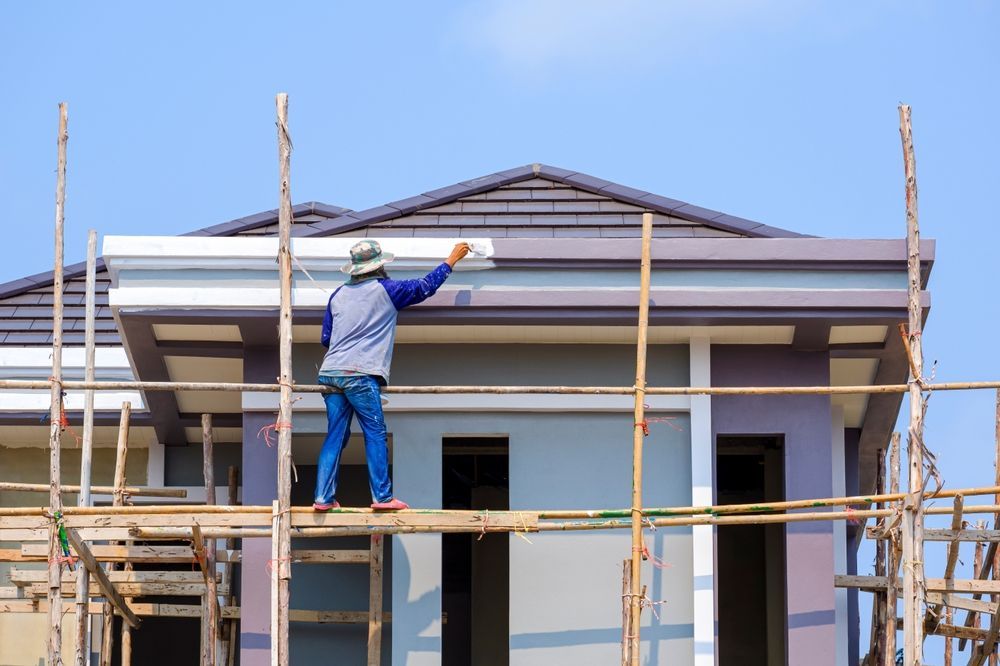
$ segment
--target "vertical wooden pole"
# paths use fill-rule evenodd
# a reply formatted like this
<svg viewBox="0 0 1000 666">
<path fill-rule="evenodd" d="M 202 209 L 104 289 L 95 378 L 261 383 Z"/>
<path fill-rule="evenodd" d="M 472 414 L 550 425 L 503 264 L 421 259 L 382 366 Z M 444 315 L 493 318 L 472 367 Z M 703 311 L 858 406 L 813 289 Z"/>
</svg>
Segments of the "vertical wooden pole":
<svg viewBox="0 0 1000 666">
<path fill-rule="evenodd" d="M 220 652 L 226 666 L 234 663 L 235 651 L 235 634 L 236 620 L 229 620 L 224 623 Z M 228 469 L 228 492 L 227 503 L 231 506 L 237 505 L 238 485 L 238 469 L 231 465 Z M 225 606 L 232 606 L 234 596 L 232 592 L 234 573 L 234 565 L 230 560 L 224 564 L 224 570 L 223 574 L 226 588 L 230 590 L 225 599 Z M 226 543 L 226 548 L 230 553 L 235 550 L 237 543 L 235 538 L 227 538 Z"/>
<path fill-rule="evenodd" d="M 884 651 L 886 620 L 886 598 L 887 592 L 877 592 L 873 595 L 872 610 L 872 622 L 869 655 L 865 662 L 875 665 Z M 886 479 L 886 453 L 885 449 L 879 449 L 877 457 L 876 482 L 876 493 L 880 494 L 885 493 Z M 876 544 L 875 576 L 887 576 L 887 560 L 886 556 L 888 544 L 886 540 L 878 540 Z M 878 502 L 875 508 L 882 508 L 883 504 Z M 885 520 L 885 525 L 890 522 L 891 518 Z"/>
<path fill-rule="evenodd" d="M 886 595 L 886 613 L 885 650 L 883 655 L 882 666 L 895 666 L 896 662 L 897 614 L 897 589 L 895 585 L 888 585 Z M 891 438 L 889 461 L 889 493 L 898 493 L 900 484 L 900 462 L 901 458 L 900 433 L 894 432 Z M 888 555 L 889 559 L 888 574 L 890 580 L 896 580 L 900 563 L 900 548 L 899 529 L 892 529 L 892 536 L 888 541 Z"/>
<path fill-rule="evenodd" d="M 908 384 L 910 419 L 908 434 L 908 496 L 904 505 L 903 534 L 904 666 L 922 666 L 922 648 L 924 636 L 921 608 L 924 600 L 923 532 L 923 461 L 924 407 L 922 391 L 922 308 L 920 300 L 922 285 L 919 246 L 918 204 L 915 159 L 912 132 L 910 107 L 904 104 L 899 107 L 901 137 L 904 157 L 908 274 L 908 328 L 907 332 L 912 375 Z"/>
<path fill-rule="evenodd" d="M 89 230 L 88 236 L 86 268 L 85 309 L 85 381 L 95 381 L 95 319 L 96 257 L 97 235 L 95 230 Z M 95 393 L 93 389 L 84 391 L 84 408 L 81 453 L 80 489 L 78 505 L 84 507 L 91 505 L 92 460 Z M 89 662 L 90 627 L 89 604 L 89 572 L 84 566 L 78 570 L 76 592 L 76 649 L 75 660 L 76 666 L 87 666 Z"/>
<path fill-rule="evenodd" d="M 381 640 L 383 616 L 383 555 L 384 539 L 383 535 L 372 535 L 370 545 L 370 581 L 367 666 L 381 666 Z"/>
<path fill-rule="evenodd" d="M 216 580 L 216 538 L 208 538 L 206 545 L 206 567 L 209 572 L 206 583 L 206 592 L 203 599 L 202 625 L 203 629 L 202 662 L 205 666 L 215 666 L 217 657 L 218 598 Z M 211 414 L 201 414 L 203 448 L 203 471 L 206 494 L 206 505 L 216 505 L 212 421 Z"/>
<path fill-rule="evenodd" d="M 944 653 L 943 658 L 944 662 L 944 666 L 952 666 L 953 656 L 953 651 L 952 638 L 950 635 L 945 637 L 944 642 Z M 944 607 L 944 622 L 950 625 L 952 622 L 953 613 L 951 607 Z"/>
<path fill-rule="evenodd" d="M 982 542 L 975 543 L 974 558 L 974 567 L 973 571 L 975 579 L 983 579 L 983 554 L 984 546 Z M 970 625 L 975 628 L 981 628 L 981 616 L 977 613 L 973 613 L 973 621 Z M 981 529 L 983 526 L 980 522 L 975 525 L 975 529 Z M 973 654 L 975 653 L 975 649 L 973 649 Z"/>
<path fill-rule="evenodd" d="M 48 573 L 48 594 L 50 630 L 48 645 L 48 662 L 50 666 L 62 666 L 61 639 L 62 600 L 61 593 L 62 552 L 58 536 L 58 527 L 55 516 L 62 512 L 60 443 L 62 408 L 62 343 L 63 315 L 64 211 L 65 197 L 67 132 L 68 116 L 66 103 L 59 103 L 59 127 L 57 141 L 57 176 L 55 218 L 55 247 L 54 270 L 52 375 L 50 413 L 50 495 L 49 510 L 53 517 L 50 527 Z"/>
<path fill-rule="evenodd" d="M 280 93 L 276 96 L 278 139 L 280 204 L 279 208 L 278 255 L 280 287 L 279 338 L 280 373 L 280 398 L 277 422 L 278 440 L 278 504 L 276 537 L 278 549 L 275 565 L 277 584 L 277 621 L 273 627 L 277 635 L 272 637 L 272 653 L 277 659 L 278 666 L 286 666 L 289 662 L 288 639 L 289 586 L 291 575 L 290 550 L 291 437 L 292 415 L 291 411 L 292 389 L 292 317 L 291 290 L 292 270 L 290 244 L 292 217 L 290 186 L 290 165 L 291 143 L 288 128 L 288 98 L 286 93 Z"/>
<path fill-rule="evenodd" d="M 629 666 L 631 650 L 631 628 L 630 624 L 631 610 L 630 598 L 631 590 L 630 576 L 631 566 L 631 560 L 626 558 L 623 562 L 622 597 L 622 616 L 623 620 L 622 637 L 622 647 L 621 662 L 622 666 Z"/>
<path fill-rule="evenodd" d="M 634 410 L 632 495 L 631 520 L 632 547 L 630 573 L 630 632 L 628 636 L 630 643 L 630 663 L 634 666 L 640 665 L 640 623 L 643 598 L 641 592 L 641 565 L 643 553 L 642 491 L 643 445 L 647 430 L 645 417 L 646 358 L 651 260 L 652 213 L 643 213 L 642 222 L 641 264 L 636 371 Z"/>
<path fill-rule="evenodd" d="M 995 485 L 1000 486 L 1000 389 L 996 391 L 995 408 Z M 992 573 L 994 580 L 1000 580 L 1000 554 L 996 548 L 993 548 Z M 1000 664 L 1000 658 L 995 652 L 991 652 L 989 656 L 989 666 L 997 666 Z M 1000 527 L 1000 515 L 995 515 L 993 529 Z M 993 603 L 1000 601 L 1000 595 L 995 594 L 990 596 Z M 994 498 L 994 504 L 1000 504 L 1000 494 L 996 494 Z"/>
<path fill-rule="evenodd" d="M 122 404 L 116 451 L 116 460 L 114 476 L 114 490 L 112 506 L 123 506 L 125 497 L 124 490 L 126 483 L 126 468 L 130 425 L 131 403 L 127 401 Z M 113 634 L 113 621 L 114 611 L 111 604 L 106 602 L 103 608 L 103 617 L 102 646 L 100 657 L 100 666 L 110 666 L 112 656 Z M 127 665 L 126 656 L 131 657 L 131 628 L 123 621 L 122 626 L 122 663 Z M 108 563 L 108 571 L 113 571 L 116 566 L 112 563 Z M 131 570 L 131 565 L 126 563 L 124 570 Z"/>
</svg>

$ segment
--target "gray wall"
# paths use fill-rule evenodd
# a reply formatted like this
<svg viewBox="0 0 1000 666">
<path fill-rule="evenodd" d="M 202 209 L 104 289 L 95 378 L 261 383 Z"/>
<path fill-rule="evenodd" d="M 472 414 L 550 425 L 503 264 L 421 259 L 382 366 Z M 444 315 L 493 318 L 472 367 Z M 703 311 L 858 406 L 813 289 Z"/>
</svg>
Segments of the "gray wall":
<svg viewBox="0 0 1000 666">
<path fill-rule="evenodd" d="M 829 396 L 717 396 L 712 399 L 713 442 L 717 435 L 766 434 L 784 434 L 785 492 L 787 500 L 832 496 L 832 474 L 831 410 Z M 833 525 L 829 522 L 788 523 L 786 527 L 788 663 L 818 666 L 835 666 L 835 630 Z M 781 348 L 732 346 L 712 346 L 712 384 L 718 386 L 780 386 L 829 384 L 829 358 L 826 352 L 796 352 Z"/>
</svg>

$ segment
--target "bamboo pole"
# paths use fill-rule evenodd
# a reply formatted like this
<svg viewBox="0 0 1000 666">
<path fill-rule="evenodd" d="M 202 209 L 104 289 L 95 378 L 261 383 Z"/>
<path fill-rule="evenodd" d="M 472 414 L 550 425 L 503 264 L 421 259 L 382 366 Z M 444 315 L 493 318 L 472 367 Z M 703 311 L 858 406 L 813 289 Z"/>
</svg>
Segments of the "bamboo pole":
<svg viewBox="0 0 1000 666">
<path fill-rule="evenodd" d="M 631 560 L 626 558 L 623 562 L 622 597 L 622 638 L 621 645 L 622 649 L 621 662 L 622 666 L 629 666 L 630 652 L 630 648 L 631 642 L 629 638 L 631 634 L 630 617 L 630 595 L 631 585 L 629 581 Z"/>
<path fill-rule="evenodd" d="M 130 426 L 131 403 L 126 401 L 122 405 L 116 450 L 116 461 L 114 475 L 114 490 L 112 503 L 114 507 L 122 507 L 124 503 L 125 493 L 127 455 Z M 113 635 L 113 609 L 106 603 L 103 614 L 102 648 L 100 655 L 101 666 L 110 666 L 112 657 Z M 122 661 L 125 661 L 126 649 L 125 640 L 129 641 L 129 650 L 131 646 L 130 628 L 126 622 L 122 624 Z M 107 571 L 112 571 L 116 569 L 114 563 L 108 563 Z M 130 566 L 127 562 L 123 569 L 130 570 Z"/>
<path fill-rule="evenodd" d="M 885 640 L 886 594 L 882 593 L 876 593 L 873 599 L 872 608 L 872 618 L 870 636 L 870 646 L 868 654 L 865 659 L 865 664 L 869 666 L 875 666 L 875 661 L 883 653 Z M 885 450 L 879 449 L 876 459 L 877 463 L 876 474 L 876 492 L 884 495 L 886 488 L 886 459 Z M 878 540 L 876 544 L 875 576 L 887 576 L 886 552 L 887 544 L 885 540 Z M 875 508 L 882 508 L 878 502 Z"/>
<path fill-rule="evenodd" d="M 373 535 L 370 540 L 369 567 L 369 605 L 367 666 L 381 666 L 381 648 L 383 617 L 383 559 L 384 537 L 380 535 Z"/>
<path fill-rule="evenodd" d="M 202 650 L 202 660 L 205 666 L 215 666 L 217 658 L 216 634 L 219 621 L 219 601 L 215 583 L 215 556 L 216 546 L 215 539 L 209 539 L 206 545 L 206 565 L 210 573 L 205 590 L 205 643 Z M 203 453 L 205 484 L 205 504 L 215 505 L 215 458 L 213 450 L 212 431 L 212 414 L 201 414 L 201 437 Z"/>
<path fill-rule="evenodd" d="M 995 403 L 995 452 L 994 475 L 995 483 L 1000 484 L 1000 389 L 998 389 L 996 394 Z M 998 555 L 996 547 L 991 550 L 992 573 L 994 580 L 1000 580 L 1000 558 Z M 989 658 L 990 666 L 997 666 L 1000 661 L 997 654 L 991 651 Z M 994 517 L 994 530 L 1000 528 L 1000 515 Z M 991 600 L 994 604 L 1000 601 L 1000 596 L 996 595 L 991 595 Z M 994 503 L 1000 503 L 1000 492 L 994 496 Z"/>
<path fill-rule="evenodd" d="M 682 517 L 688 515 L 720 515 L 776 512 L 795 509 L 855 506 L 897 501 L 906 498 L 907 492 L 872 495 L 818 498 L 756 504 L 713 505 L 676 507 L 649 507 L 642 510 L 643 517 Z M 111 516 L 141 514 L 167 515 L 258 514 L 272 514 L 271 507 L 260 505 L 145 505 L 110 507 L 66 507 L 64 516 Z M 627 518 L 632 515 L 630 509 L 531 510 L 515 511 L 492 511 L 433 509 L 410 509 L 393 512 L 393 516 L 419 515 L 464 516 L 536 516 L 541 520 Z M 924 495 L 924 500 L 993 495 L 1000 491 L 1000 485 L 968 488 L 946 489 Z M 321 514 L 326 521 L 331 516 L 386 515 L 366 507 L 341 507 Z M 19 516 L 45 516 L 45 507 L 0 507 L 0 517 Z M 965 508 L 966 513 L 991 513 L 991 507 L 1000 505 L 971 505 Z M 317 516 L 312 507 L 291 507 L 289 513 L 296 515 Z M 952 514 L 952 509 L 945 507 L 930 507 L 927 513 Z M 881 508 L 877 516 L 889 515 L 892 511 Z M 132 495 L 132 487 L 126 487 L 125 494 Z"/>
<path fill-rule="evenodd" d="M 95 319 L 96 257 L 97 235 L 95 230 L 91 229 L 88 233 L 86 268 L 85 309 L 85 381 L 95 381 Z M 79 507 L 88 507 L 92 504 L 91 493 L 91 477 L 94 419 L 94 407 L 95 395 L 93 389 L 84 392 L 84 408 L 81 450 L 80 492 L 78 503 Z M 75 660 L 76 666 L 86 666 L 89 662 L 90 627 L 89 604 L 89 571 L 83 568 L 77 581 L 76 639 L 76 649 Z"/>
<path fill-rule="evenodd" d="M 886 597 L 886 617 L 885 650 L 882 656 L 882 666 L 895 666 L 896 662 L 897 605 L 897 590 L 895 586 L 888 586 Z M 901 458 L 900 443 L 900 436 L 899 432 L 894 432 L 891 437 L 889 462 L 890 474 L 889 493 L 898 493 L 900 482 L 900 462 Z M 889 558 L 888 575 L 893 581 L 897 577 L 901 556 L 898 526 L 890 531 L 891 538 L 888 543 L 888 554 Z M 897 501 L 897 510 L 901 512 L 901 508 Z"/>
<path fill-rule="evenodd" d="M 168 497 L 173 498 L 187 498 L 187 492 L 184 488 L 152 488 L 132 486 L 128 486 L 124 489 L 126 495 L 133 496 Z M 9 492 L 42 492 L 48 490 L 49 484 L 18 483 L 12 482 L 0 482 L 0 491 Z M 114 486 L 100 486 L 90 485 L 90 494 L 103 494 L 112 495 L 115 491 Z M 82 493 L 82 487 L 78 485 L 70 485 L 62 484 L 60 489 L 63 494 Z M 84 507 L 80 504 L 80 507 L 66 507 L 63 511 L 64 515 L 76 514 L 80 508 L 94 509 L 94 507 Z M 109 507 L 102 507 L 106 510 Z"/>
<path fill-rule="evenodd" d="M 953 654 L 952 637 L 949 635 L 944 638 L 944 666 L 952 666 L 953 658 Z M 944 621 L 946 625 L 952 625 L 953 610 L 949 607 L 944 607 Z"/>
<path fill-rule="evenodd" d="M 50 630 L 48 644 L 48 665 L 61 666 L 61 620 L 62 616 L 61 593 L 61 582 L 62 554 L 59 539 L 57 518 L 62 509 L 61 492 L 61 469 L 62 389 L 63 274 L 65 182 L 66 178 L 66 152 L 68 139 L 67 122 L 67 103 L 59 103 L 59 126 L 57 142 L 57 176 L 55 218 L 55 255 L 53 277 L 53 333 L 52 376 L 49 382 L 51 399 L 50 408 L 50 490 L 49 510 L 53 517 L 49 530 L 50 553 L 48 566 L 49 578 L 49 589 L 48 593 Z"/>
<path fill-rule="evenodd" d="M 631 525 L 630 608 L 630 663 L 634 666 L 640 666 L 640 627 L 642 603 L 641 588 L 641 565 L 643 554 L 642 477 L 643 471 L 643 443 L 648 430 L 645 419 L 646 353 L 647 343 L 650 277 L 650 250 L 652 231 L 652 213 L 644 213 L 642 219 L 641 263 L 637 345 L 636 358 L 636 373 L 634 406 L 633 443 L 632 460 L 633 464 L 632 483 Z"/>
<path fill-rule="evenodd" d="M 834 395 L 899 394 L 908 392 L 907 384 L 883 384 L 879 385 L 812 386 L 682 387 L 646 387 L 645 395 L 681 396 L 704 395 Z M 383 394 L 502 394 L 635 395 L 632 387 L 610 386 L 514 386 L 447 385 L 406 386 L 384 386 Z M 281 384 L 221 382 L 191 382 L 112 380 L 103 381 L 65 380 L 60 383 L 65 390 L 163 391 L 281 392 Z M 943 391 L 1000 389 L 1000 381 L 961 381 L 957 382 L 923 383 L 923 389 L 928 392 Z M 0 380 L 0 390 L 40 390 L 52 388 L 52 380 L 7 380 Z M 325 385 L 310 384 L 294 384 L 294 391 L 300 393 L 334 393 L 338 390 Z"/>
<path fill-rule="evenodd" d="M 233 664 L 235 655 L 235 621 L 227 620 L 224 624 L 220 652 L 226 666 Z M 238 472 L 236 466 L 229 466 L 228 471 L 228 505 L 232 506 L 237 503 L 238 485 Z M 224 565 L 223 576 L 224 585 L 231 591 L 225 598 L 225 606 L 233 606 L 233 596 L 232 591 L 234 572 L 235 568 L 232 562 L 227 560 Z M 227 551 L 231 553 L 237 548 L 236 539 L 227 539 L 226 546 Z"/>
<path fill-rule="evenodd" d="M 919 248 L 919 229 L 915 157 L 913 144 L 910 106 L 903 104 L 899 108 L 901 137 L 904 157 L 908 275 L 908 326 L 906 339 L 911 369 L 911 377 L 908 383 L 910 422 L 908 430 L 908 473 L 910 497 L 904 503 L 903 534 L 904 666 L 922 666 L 924 633 L 920 612 L 924 597 L 923 538 L 923 504 L 920 498 L 923 491 L 924 435 L 924 404 L 921 385 L 923 381 L 922 328 L 923 309 L 920 300 L 922 283 Z"/>
<path fill-rule="evenodd" d="M 215 571 L 216 567 L 216 539 L 210 538 L 206 545 L 206 567 L 210 574 L 206 579 L 206 592 L 203 599 L 205 610 L 203 617 L 203 633 L 202 662 L 204 666 L 215 666 L 217 659 L 218 600 Z M 203 446 L 203 471 L 206 494 L 206 504 L 213 506 L 216 502 L 216 494 L 214 474 L 214 460 L 212 422 L 211 414 L 201 414 Z"/>
<path fill-rule="evenodd" d="M 292 345 L 293 341 L 291 292 L 292 270 L 290 239 L 292 216 L 290 189 L 290 159 L 292 147 L 288 127 L 288 98 L 286 93 L 279 93 L 276 98 L 278 135 L 279 179 L 280 201 L 279 205 L 278 252 L 280 287 L 280 303 L 279 322 L 280 398 L 277 422 L 278 438 L 278 488 L 277 539 L 276 586 L 278 613 L 272 636 L 272 661 L 277 658 L 277 666 L 288 666 L 288 610 L 290 606 L 289 584 L 291 576 L 290 549 L 290 502 L 291 482 L 292 368 Z"/>
</svg>

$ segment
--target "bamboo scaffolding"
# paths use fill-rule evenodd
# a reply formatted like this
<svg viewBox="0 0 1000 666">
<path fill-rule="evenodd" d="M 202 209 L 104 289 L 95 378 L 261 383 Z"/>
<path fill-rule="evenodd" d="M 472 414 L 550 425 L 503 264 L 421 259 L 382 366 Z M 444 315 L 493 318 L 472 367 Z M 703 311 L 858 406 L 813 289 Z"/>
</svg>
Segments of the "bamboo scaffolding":
<svg viewBox="0 0 1000 666">
<path fill-rule="evenodd" d="M 234 620 L 224 622 L 220 652 L 225 661 L 226 666 L 234 663 L 235 657 L 235 635 L 236 625 Z M 230 466 L 228 470 L 228 503 L 231 507 L 237 503 L 238 483 L 238 472 L 236 467 Z M 227 557 L 224 564 L 223 583 L 232 590 L 235 567 L 232 560 Z M 226 546 L 228 553 L 239 552 L 235 550 L 237 545 L 235 539 L 227 539 Z M 225 598 L 225 605 L 230 606 L 234 602 L 231 594 Z M 293 562 L 295 561 L 296 551 L 292 551 Z"/>
<path fill-rule="evenodd" d="M 133 496 L 163 497 L 170 498 L 187 498 L 187 490 L 182 488 L 153 488 L 133 486 L 125 486 L 124 491 L 126 495 Z M 6 482 L 0 482 L 0 491 L 9 492 L 42 492 L 49 490 L 49 484 L 43 484 Z M 98 486 L 90 485 L 90 494 L 113 495 L 117 490 L 112 486 Z M 82 486 L 61 484 L 60 489 L 63 494 L 82 493 Z M 77 507 L 64 507 L 64 515 L 68 512 L 77 513 L 77 509 L 95 507 L 81 505 Z M 109 507 L 102 507 L 106 510 Z"/>
<path fill-rule="evenodd" d="M 59 117 L 56 200 L 55 207 L 55 255 L 53 277 L 53 326 L 52 371 L 50 386 L 50 492 L 49 509 L 52 516 L 49 539 L 50 549 L 48 568 L 49 576 L 50 628 L 48 644 L 48 666 L 62 666 L 62 644 L 60 592 L 60 579 L 62 563 L 58 518 L 62 509 L 61 486 L 61 438 L 63 401 L 62 372 L 64 226 L 65 191 L 68 132 L 67 103 L 59 103 Z"/>
<path fill-rule="evenodd" d="M 678 396 L 707 395 L 832 395 L 899 394 L 908 392 L 908 384 L 877 384 L 879 385 L 804 386 L 686 387 L 682 386 L 660 387 L 646 387 L 645 395 Z M 382 387 L 385 394 L 507 394 L 635 395 L 633 387 L 613 386 L 510 385 L 506 386 L 460 385 L 391 386 Z M 280 392 L 281 384 L 224 382 L 194 382 L 107 380 L 103 381 L 65 380 L 60 383 L 65 390 L 152 391 Z M 964 381 L 960 382 L 924 382 L 923 390 L 927 392 L 944 391 L 1000 389 L 1000 381 Z M 0 380 L 0 390 L 48 390 L 54 383 L 50 380 L 15 380 Z M 297 393 L 330 393 L 338 391 L 326 385 L 294 383 L 291 389 Z"/>
<path fill-rule="evenodd" d="M 904 502 L 902 527 L 903 531 L 903 548 L 904 653 L 904 666 L 922 666 L 924 633 L 920 613 L 924 595 L 923 542 L 923 504 L 919 499 L 924 489 L 923 475 L 924 455 L 924 427 L 923 420 L 925 407 L 922 389 L 923 380 L 922 331 L 923 310 L 920 300 L 922 281 L 919 250 L 919 229 L 915 156 L 912 134 L 910 106 L 901 103 L 899 108 L 901 137 L 904 157 L 908 274 L 908 328 L 904 342 L 910 360 L 911 376 L 908 385 L 910 420 L 908 431 L 908 473 L 910 497 Z"/>
<path fill-rule="evenodd" d="M 894 586 L 889 586 L 886 593 L 886 613 L 885 650 L 882 656 L 882 666 L 896 666 L 897 591 Z M 890 471 L 890 493 L 898 493 L 900 481 L 900 462 L 901 458 L 900 443 L 900 436 L 899 432 L 893 432 L 890 441 L 889 465 Z M 898 526 L 889 530 L 890 538 L 888 545 L 888 576 L 895 580 L 899 569 L 901 553 Z M 901 505 L 897 499 L 896 508 L 897 514 L 901 516 Z"/>
<path fill-rule="evenodd" d="M 116 450 L 116 461 L 114 475 L 113 507 L 123 507 L 125 498 L 126 468 L 130 427 L 131 403 L 127 401 L 122 404 Z M 110 666 L 111 662 L 113 639 L 113 610 L 110 605 L 105 605 L 102 618 L 102 642 L 100 654 L 100 666 Z M 131 639 L 131 628 L 127 623 L 123 623 L 121 636 L 122 642 L 122 656 L 123 666 L 127 663 L 125 657 L 130 657 Z M 123 566 L 127 570 L 131 570 L 131 563 L 127 560 Z M 107 571 L 115 571 L 115 565 L 109 563 Z"/>
<path fill-rule="evenodd" d="M 95 381 L 95 306 L 97 234 L 92 228 L 88 233 L 86 268 L 85 307 L 85 381 Z M 81 448 L 80 494 L 78 500 L 78 506 L 87 507 L 92 504 L 91 493 L 91 475 L 94 425 L 94 409 L 95 395 L 93 389 L 84 392 L 84 407 Z M 90 631 L 88 570 L 83 569 L 78 580 L 77 593 L 75 666 L 87 666 L 89 662 Z M 66 492 L 64 487 L 60 492 Z"/>
<path fill-rule="evenodd" d="M 640 594 L 641 586 L 641 565 L 644 555 L 642 510 L 643 442 L 649 431 L 645 419 L 645 400 L 647 345 L 650 279 L 650 251 L 652 232 L 652 213 L 643 213 L 642 220 L 641 266 L 636 364 L 636 374 L 634 398 L 632 500 L 630 509 L 631 535 L 630 594 L 629 598 L 630 610 L 629 632 L 627 636 L 630 642 L 630 662 L 632 666 L 639 666 L 641 646 L 641 614 L 643 598 Z"/>
<path fill-rule="evenodd" d="M 275 520 L 277 547 L 273 593 L 277 596 L 277 617 L 273 620 L 271 641 L 272 663 L 276 666 L 288 666 L 288 610 L 290 606 L 289 586 L 291 578 L 289 516 L 291 487 L 292 365 L 292 344 L 293 340 L 291 290 L 292 268 L 290 241 L 292 214 L 290 187 L 290 158 L 292 146 L 288 128 L 288 97 L 284 92 L 276 96 L 280 196 L 278 230 L 279 247 L 278 252 L 280 291 L 279 326 L 280 396 L 276 429 L 278 433 L 278 500 Z"/>
<path fill-rule="evenodd" d="M 206 545 L 205 558 L 205 568 L 208 572 L 206 579 L 206 591 L 203 601 L 206 608 L 202 621 L 202 666 L 215 666 L 217 657 L 218 599 L 216 581 L 216 540 L 212 537 Z M 213 506 L 216 502 L 216 494 L 214 474 L 214 462 L 212 420 L 211 414 L 201 414 L 203 449 L 203 472 L 206 495 L 206 504 Z"/>
</svg>

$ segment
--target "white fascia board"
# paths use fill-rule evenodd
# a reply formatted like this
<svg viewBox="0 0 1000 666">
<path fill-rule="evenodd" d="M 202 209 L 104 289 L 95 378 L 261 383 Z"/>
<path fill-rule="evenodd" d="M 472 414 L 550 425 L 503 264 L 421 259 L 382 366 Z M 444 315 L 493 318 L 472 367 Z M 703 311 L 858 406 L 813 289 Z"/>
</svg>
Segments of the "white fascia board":
<svg viewBox="0 0 1000 666">
<path fill-rule="evenodd" d="M 9 390 L 4 392 L 0 413 L 7 412 L 40 411 L 48 412 L 51 404 L 50 392 L 46 390 L 29 391 Z M 131 402 L 134 412 L 146 411 L 141 392 L 131 391 L 95 391 L 95 403 L 94 407 L 96 411 L 120 411 L 123 401 Z M 64 402 L 64 408 L 68 411 L 78 411 L 83 410 L 84 400 L 84 391 L 66 391 Z"/>
<path fill-rule="evenodd" d="M 634 410 L 634 397 L 626 395 L 519 394 L 386 394 L 383 410 L 387 413 L 441 412 L 465 411 L 490 412 L 582 412 L 626 413 Z M 686 412 L 690 409 L 690 396 L 663 396 L 651 395 L 646 398 L 649 411 L 670 412 Z M 242 396 L 242 411 L 274 411 L 278 408 L 279 395 L 272 393 L 244 392 Z M 313 393 L 294 394 L 296 412 L 324 412 L 325 407 L 322 395 Z"/>
<path fill-rule="evenodd" d="M 52 349 L 47 347 L 0 347 L 0 378 L 36 378 L 46 379 L 51 376 L 52 362 Z M 95 351 L 95 371 L 104 378 L 112 377 L 132 380 L 133 376 L 127 355 L 123 347 L 97 347 Z M 78 370 L 82 373 L 85 366 L 85 349 L 80 347 L 63 347 L 62 365 L 64 372 Z"/>
<path fill-rule="evenodd" d="M 122 270 L 241 269 L 277 271 L 278 238 L 274 237 L 183 237 L 161 236 L 108 236 L 104 239 L 102 255 L 113 278 Z M 495 252 L 490 238 L 372 238 L 380 243 L 384 251 L 395 256 L 393 267 L 402 270 L 429 270 L 441 263 L 457 242 L 466 242 L 473 246 L 473 251 L 455 270 L 479 270 L 493 267 L 492 257 Z M 292 238 L 293 270 L 337 270 L 348 261 L 350 247 L 360 239 L 352 238 Z"/>
</svg>

